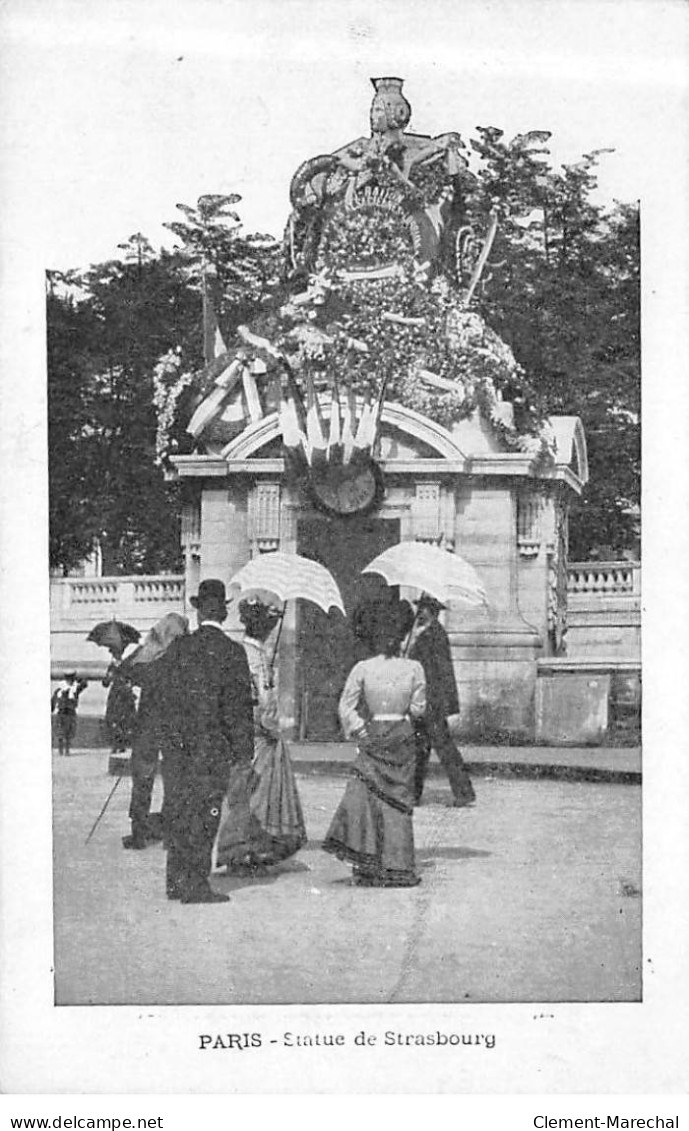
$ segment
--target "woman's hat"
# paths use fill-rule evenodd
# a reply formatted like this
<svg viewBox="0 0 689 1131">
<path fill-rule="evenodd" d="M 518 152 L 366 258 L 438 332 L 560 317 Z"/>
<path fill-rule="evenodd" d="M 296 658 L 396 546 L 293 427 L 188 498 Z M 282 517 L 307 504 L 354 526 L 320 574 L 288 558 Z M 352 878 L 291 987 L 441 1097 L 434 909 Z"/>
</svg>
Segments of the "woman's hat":
<svg viewBox="0 0 689 1131">
<path fill-rule="evenodd" d="M 198 608 L 200 604 L 205 604 L 209 602 L 215 602 L 226 605 L 229 603 L 226 596 L 225 583 L 218 579 L 212 578 L 201 581 L 197 596 L 190 598 L 190 603 L 194 608 Z"/>
<path fill-rule="evenodd" d="M 173 612 L 166 615 L 151 628 L 144 643 L 129 658 L 129 664 L 138 665 L 152 662 L 164 654 L 174 639 L 188 633 L 189 625 L 186 617 Z"/>
<path fill-rule="evenodd" d="M 262 628 L 267 630 L 279 621 L 282 615 L 281 610 L 273 604 L 269 604 L 257 597 L 240 600 L 238 607 L 239 618 L 249 632 Z"/>
<path fill-rule="evenodd" d="M 264 600 L 257 596 L 251 596 L 240 601 L 239 606 L 240 610 L 245 609 L 258 611 L 262 611 L 267 615 L 277 618 L 281 617 L 281 611 L 274 603 Z"/>
<path fill-rule="evenodd" d="M 431 612 L 436 614 L 444 610 L 446 610 L 447 606 L 436 598 L 428 594 L 423 594 L 418 600 L 414 602 L 418 610 L 425 608 Z"/>
</svg>

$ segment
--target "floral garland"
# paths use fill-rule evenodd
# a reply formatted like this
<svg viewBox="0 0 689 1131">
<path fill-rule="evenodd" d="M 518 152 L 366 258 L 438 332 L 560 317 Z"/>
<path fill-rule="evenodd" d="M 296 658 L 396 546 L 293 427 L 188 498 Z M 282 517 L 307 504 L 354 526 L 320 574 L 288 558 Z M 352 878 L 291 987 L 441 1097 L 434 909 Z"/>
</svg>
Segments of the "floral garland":
<svg viewBox="0 0 689 1131">
<path fill-rule="evenodd" d="M 418 239 L 414 235 L 414 216 L 440 198 L 450 179 L 443 163 L 413 169 L 415 184 L 406 188 L 384 160 L 361 183 L 343 177 L 340 194 L 324 208 L 314 272 L 307 290 L 267 303 L 250 324 L 250 333 L 270 347 L 252 351 L 272 368 L 281 355 L 305 393 L 308 383 L 323 391 L 334 384 L 376 397 L 384 386 L 386 399 L 400 402 L 448 428 L 479 410 L 508 446 L 547 459 L 555 446 L 538 403 L 509 347 L 487 325 L 475 310 L 465 309 L 455 281 L 441 273 L 429 284 L 428 274 L 420 272 Z M 157 448 L 159 462 L 175 445 L 170 436 L 182 390 L 204 376 L 183 371 L 180 350 L 173 350 L 159 361 L 154 377 L 156 406 L 159 412 Z M 509 417 L 501 398 L 504 391 L 514 406 L 516 421 Z M 246 342 L 235 342 L 248 357 Z"/>
<path fill-rule="evenodd" d="M 180 397 L 184 389 L 194 383 L 194 374 L 182 368 L 182 352 L 180 347 L 175 347 L 160 358 L 153 371 L 153 400 L 157 413 L 156 448 L 156 464 L 163 465 L 169 456 L 177 447 L 177 441 L 171 435 L 175 420 Z"/>
</svg>

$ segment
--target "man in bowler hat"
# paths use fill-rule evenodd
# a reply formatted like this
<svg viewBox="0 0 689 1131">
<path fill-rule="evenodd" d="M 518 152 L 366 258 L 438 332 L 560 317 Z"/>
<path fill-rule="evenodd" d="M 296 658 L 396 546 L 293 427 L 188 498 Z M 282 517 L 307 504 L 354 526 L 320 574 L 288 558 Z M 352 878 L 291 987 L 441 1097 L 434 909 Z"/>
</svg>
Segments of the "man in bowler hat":
<svg viewBox="0 0 689 1131">
<path fill-rule="evenodd" d="M 163 761 L 167 858 L 166 886 L 168 899 L 178 899 L 185 904 L 226 902 L 230 897 L 214 890 L 209 883 L 213 843 L 219 823 L 222 800 L 227 791 L 231 766 L 246 768 L 248 778 L 254 751 L 252 693 L 248 663 L 244 649 L 226 636 L 222 626 L 228 614 L 224 582 L 208 578 L 200 583 L 197 597 L 190 599 L 198 614 L 198 628 L 193 634 L 175 639 L 160 662 L 165 668 L 166 757 Z"/>
<path fill-rule="evenodd" d="M 416 624 L 420 630 L 409 651 L 409 658 L 420 662 L 424 670 L 427 686 L 427 714 L 416 723 L 415 803 L 420 805 L 431 752 L 435 750 L 446 772 L 452 789 L 454 806 L 461 807 L 475 803 L 475 792 L 460 752 L 452 739 L 448 725 L 448 718 L 459 713 L 459 699 L 448 637 L 438 618 L 445 605 L 426 594 L 417 603 Z"/>
</svg>

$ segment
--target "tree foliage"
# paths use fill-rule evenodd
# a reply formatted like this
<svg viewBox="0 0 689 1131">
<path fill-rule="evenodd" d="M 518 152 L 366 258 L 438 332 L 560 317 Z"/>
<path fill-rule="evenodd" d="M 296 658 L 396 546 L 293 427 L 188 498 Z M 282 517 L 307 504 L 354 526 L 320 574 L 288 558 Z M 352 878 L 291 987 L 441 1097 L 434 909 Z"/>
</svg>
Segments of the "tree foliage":
<svg viewBox="0 0 689 1131">
<path fill-rule="evenodd" d="M 540 154 L 503 142 L 499 131 L 483 131 L 477 146 L 485 171 L 477 186 L 479 201 L 487 194 L 501 203 L 502 221 L 493 256 L 494 263 L 479 300 L 488 322 L 511 347 L 550 413 L 581 416 L 588 445 L 590 483 L 583 497 L 573 506 L 570 524 L 570 558 L 615 557 L 638 552 L 638 508 L 640 492 L 640 297 L 639 218 L 637 205 L 616 203 L 610 210 L 595 202 L 596 166 L 603 150 L 587 154 L 577 163 L 555 171 L 543 165 Z"/>
<path fill-rule="evenodd" d="M 49 443 L 50 457 L 50 565 L 68 570 L 100 542 L 105 573 L 157 572 L 178 563 L 179 543 L 172 490 L 155 461 L 156 418 L 153 403 L 152 371 L 159 355 L 181 335 L 190 342 L 198 323 L 198 300 L 185 283 L 176 256 L 155 253 L 138 235 L 125 245 L 123 259 L 106 262 L 60 281 L 53 278 L 48 298 Z"/>
</svg>

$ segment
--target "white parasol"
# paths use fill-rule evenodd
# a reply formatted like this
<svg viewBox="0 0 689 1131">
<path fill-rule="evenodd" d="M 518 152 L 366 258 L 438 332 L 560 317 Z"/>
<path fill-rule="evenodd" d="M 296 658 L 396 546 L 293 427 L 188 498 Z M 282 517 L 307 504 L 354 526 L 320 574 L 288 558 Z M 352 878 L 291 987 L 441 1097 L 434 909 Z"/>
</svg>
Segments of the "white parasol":
<svg viewBox="0 0 689 1131">
<path fill-rule="evenodd" d="M 243 592 L 259 590 L 268 591 L 284 602 L 271 660 L 271 668 L 277 655 L 286 602 L 291 599 L 301 599 L 310 601 L 319 607 L 327 614 L 333 607 L 346 615 L 342 597 L 336 582 L 328 570 L 319 563 L 295 554 L 276 551 L 255 557 L 235 575 L 230 582 L 231 586 L 238 586 Z"/>
<path fill-rule="evenodd" d="M 482 582 L 474 567 L 459 555 L 441 547 L 419 542 L 408 541 L 399 543 L 380 554 L 363 569 L 362 573 L 379 573 L 391 587 L 399 585 L 416 589 L 432 596 L 442 603 L 452 600 L 463 601 L 471 605 L 487 605 L 487 595 Z"/>
<path fill-rule="evenodd" d="M 277 551 L 261 555 L 253 559 L 232 578 L 230 585 L 239 587 L 242 591 L 255 590 L 268 590 L 285 602 L 291 599 L 303 599 L 315 603 L 326 613 L 334 607 L 346 615 L 342 597 L 335 579 L 326 568 L 319 563 L 295 554 Z"/>
</svg>

